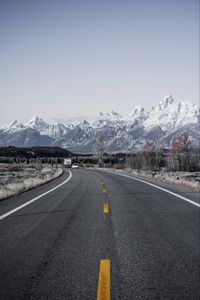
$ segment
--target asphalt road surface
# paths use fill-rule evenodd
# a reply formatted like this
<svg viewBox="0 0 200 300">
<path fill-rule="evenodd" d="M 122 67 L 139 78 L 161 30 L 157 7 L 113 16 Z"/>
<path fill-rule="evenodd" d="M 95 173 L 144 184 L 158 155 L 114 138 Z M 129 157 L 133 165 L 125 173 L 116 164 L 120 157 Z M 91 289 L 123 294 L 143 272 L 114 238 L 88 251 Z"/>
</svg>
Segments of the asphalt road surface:
<svg viewBox="0 0 200 300">
<path fill-rule="evenodd" d="M 96 170 L 89 170 L 79 169 L 71 171 L 72 175 L 66 170 L 64 175 L 50 183 L 22 194 L 0 202 L 0 299 L 82 299 L 109 299 L 109 292 L 112 299 L 190 299 L 195 300 L 200 298 L 199 276 L 200 272 L 200 238 L 199 207 L 164 191 L 132 179 Z M 182 195 L 198 203 L 198 196 L 192 194 Z M 50 190 L 64 182 L 68 178 L 67 182 L 50 192 L 37 199 L 36 197 Z M 20 206 L 34 199 L 34 201 L 23 207 Z"/>
</svg>

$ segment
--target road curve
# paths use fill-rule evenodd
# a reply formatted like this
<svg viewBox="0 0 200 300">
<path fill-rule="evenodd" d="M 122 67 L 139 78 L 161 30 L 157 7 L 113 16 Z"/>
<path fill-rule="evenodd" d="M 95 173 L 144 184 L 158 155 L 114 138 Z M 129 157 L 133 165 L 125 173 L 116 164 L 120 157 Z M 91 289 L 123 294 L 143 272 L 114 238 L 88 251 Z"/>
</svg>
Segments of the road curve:
<svg viewBox="0 0 200 300">
<path fill-rule="evenodd" d="M 98 289 L 99 283 L 100 265 L 106 265 L 110 267 L 110 285 L 111 299 L 199 299 L 200 295 L 199 282 L 199 257 L 200 253 L 199 234 L 199 208 L 170 194 L 142 182 L 100 171 L 79 169 L 72 171 L 72 178 L 62 185 L 60 184 L 69 178 L 69 172 L 54 181 L 20 195 L 12 197 L 0 202 L 0 217 L 52 189 L 55 189 L 7 216 L 0 221 L 0 299 L 97 299 L 101 293 Z"/>
</svg>

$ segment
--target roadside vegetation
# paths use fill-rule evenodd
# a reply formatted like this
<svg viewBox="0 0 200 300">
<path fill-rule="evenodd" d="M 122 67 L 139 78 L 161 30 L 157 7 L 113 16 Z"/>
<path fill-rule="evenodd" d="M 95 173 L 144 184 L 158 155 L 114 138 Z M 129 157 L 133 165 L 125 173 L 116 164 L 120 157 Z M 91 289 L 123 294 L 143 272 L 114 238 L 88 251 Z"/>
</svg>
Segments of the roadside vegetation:
<svg viewBox="0 0 200 300">
<path fill-rule="evenodd" d="M 13 195 L 28 190 L 51 180 L 61 175 L 65 158 L 70 158 L 72 163 L 76 163 L 81 167 L 97 167 L 109 168 L 116 171 L 127 173 L 131 175 L 143 176 L 154 179 L 158 179 L 170 183 L 178 184 L 190 188 L 194 191 L 200 191 L 200 154 L 199 149 L 195 149 L 191 147 L 186 138 L 182 138 L 174 141 L 171 149 L 163 149 L 150 145 L 143 151 L 136 153 L 106 153 L 105 137 L 100 134 L 94 146 L 94 153 L 84 154 L 75 154 L 58 147 L 42 147 L 20 148 L 14 147 L 0 148 L 0 200 Z"/>
<path fill-rule="evenodd" d="M 0 164 L 0 200 L 4 199 L 9 197 L 36 187 L 52 180 L 58 177 L 62 174 L 63 170 L 59 165 L 43 164 L 38 163 L 34 164 L 26 164 L 22 163 L 14 164 L 9 164 L 3 163 L 5 164 Z"/>
</svg>

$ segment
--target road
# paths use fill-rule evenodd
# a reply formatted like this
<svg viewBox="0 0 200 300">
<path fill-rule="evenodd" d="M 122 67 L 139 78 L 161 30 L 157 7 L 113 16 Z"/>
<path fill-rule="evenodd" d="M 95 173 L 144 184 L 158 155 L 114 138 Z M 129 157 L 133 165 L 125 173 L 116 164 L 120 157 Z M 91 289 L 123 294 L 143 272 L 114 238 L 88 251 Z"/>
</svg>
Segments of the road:
<svg viewBox="0 0 200 300">
<path fill-rule="evenodd" d="M 80 170 L 71 170 L 72 178 L 59 187 L 22 208 L 13 212 L 18 207 L 61 184 L 69 177 L 69 172 L 65 171 L 64 175 L 54 181 L 32 190 L 0 202 L 0 236 L 0 299 L 109 299 L 109 291 L 112 299 L 199 299 L 200 295 L 199 280 L 199 259 L 200 255 L 199 232 L 199 208 L 171 194 L 139 181 L 97 170 Z M 198 201 L 194 194 L 186 196 L 194 201 Z"/>
</svg>

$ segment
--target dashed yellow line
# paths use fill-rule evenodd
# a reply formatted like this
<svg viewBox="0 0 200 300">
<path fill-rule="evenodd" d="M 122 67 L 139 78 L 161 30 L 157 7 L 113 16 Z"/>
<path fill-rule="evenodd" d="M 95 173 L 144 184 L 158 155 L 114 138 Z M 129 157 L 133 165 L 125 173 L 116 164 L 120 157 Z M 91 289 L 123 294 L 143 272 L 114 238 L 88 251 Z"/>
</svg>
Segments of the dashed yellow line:
<svg viewBox="0 0 200 300">
<path fill-rule="evenodd" d="M 103 259 L 105 260 L 100 260 L 100 267 L 99 276 L 98 287 L 97 300 L 110 300 L 110 260 L 108 259 Z"/>
<path fill-rule="evenodd" d="M 104 203 L 104 213 L 108 213 L 109 211 L 108 203 Z"/>
<path fill-rule="evenodd" d="M 108 189 L 106 187 L 102 187 L 101 192 L 107 194 L 108 193 Z"/>
</svg>

